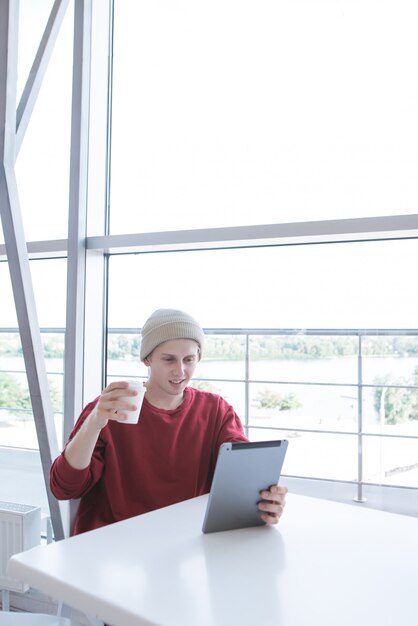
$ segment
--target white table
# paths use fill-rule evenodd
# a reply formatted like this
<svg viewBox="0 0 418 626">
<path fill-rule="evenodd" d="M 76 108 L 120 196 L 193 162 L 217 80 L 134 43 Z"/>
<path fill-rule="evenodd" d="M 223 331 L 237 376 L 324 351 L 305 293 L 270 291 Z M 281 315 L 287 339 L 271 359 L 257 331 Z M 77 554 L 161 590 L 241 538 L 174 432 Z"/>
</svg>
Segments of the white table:
<svg viewBox="0 0 418 626">
<path fill-rule="evenodd" d="M 362 508 L 362 504 L 348 505 L 288 494 L 285 514 L 277 527 L 262 527 L 205 535 L 200 532 L 207 495 L 46 546 L 40 546 L 12 557 L 9 563 L 10 575 L 74 607 L 118 626 L 317 626 L 412 626 L 418 623 L 416 592 L 418 581 L 418 519 Z"/>
</svg>

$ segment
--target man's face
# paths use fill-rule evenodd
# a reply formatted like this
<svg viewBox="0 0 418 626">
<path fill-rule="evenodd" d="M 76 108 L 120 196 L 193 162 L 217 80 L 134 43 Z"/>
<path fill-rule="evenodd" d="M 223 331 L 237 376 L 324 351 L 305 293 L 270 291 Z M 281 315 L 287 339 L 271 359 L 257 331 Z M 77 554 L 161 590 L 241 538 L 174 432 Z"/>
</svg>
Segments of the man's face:
<svg viewBox="0 0 418 626">
<path fill-rule="evenodd" d="M 150 366 L 150 374 L 148 388 L 171 395 L 176 395 L 183 394 L 184 389 L 190 381 L 193 375 L 199 360 L 199 346 L 194 340 L 186 339 L 177 339 L 164 342 L 155 348 L 151 354 L 144 361 L 145 365 Z"/>
</svg>

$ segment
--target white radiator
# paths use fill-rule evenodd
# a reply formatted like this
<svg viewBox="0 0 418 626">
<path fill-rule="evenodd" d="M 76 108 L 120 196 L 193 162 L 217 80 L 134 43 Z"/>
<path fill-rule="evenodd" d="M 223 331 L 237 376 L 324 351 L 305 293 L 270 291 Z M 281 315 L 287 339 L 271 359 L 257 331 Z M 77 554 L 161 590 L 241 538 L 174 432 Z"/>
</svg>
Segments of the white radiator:
<svg viewBox="0 0 418 626">
<path fill-rule="evenodd" d="M 27 591 L 29 587 L 7 576 L 6 572 L 9 558 L 16 553 L 21 552 L 40 544 L 41 540 L 41 507 L 5 502 L 0 501 L 0 589 L 5 589 L 11 591 L 23 592 Z"/>
</svg>

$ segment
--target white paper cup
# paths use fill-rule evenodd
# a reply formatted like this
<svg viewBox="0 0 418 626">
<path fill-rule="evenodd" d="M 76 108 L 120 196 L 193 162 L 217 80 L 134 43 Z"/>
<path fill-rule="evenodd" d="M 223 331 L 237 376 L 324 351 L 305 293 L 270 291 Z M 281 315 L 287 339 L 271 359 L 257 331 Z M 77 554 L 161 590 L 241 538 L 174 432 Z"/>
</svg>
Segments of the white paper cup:
<svg viewBox="0 0 418 626">
<path fill-rule="evenodd" d="M 119 399 L 130 404 L 136 404 L 136 409 L 132 411 L 126 410 L 124 408 L 123 413 L 127 414 L 127 419 L 119 421 L 122 424 L 134 424 L 138 423 L 143 400 L 145 393 L 146 389 L 141 381 L 133 380 L 128 380 L 129 385 L 129 389 L 138 391 L 136 396 L 123 396 Z"/>
</svg>

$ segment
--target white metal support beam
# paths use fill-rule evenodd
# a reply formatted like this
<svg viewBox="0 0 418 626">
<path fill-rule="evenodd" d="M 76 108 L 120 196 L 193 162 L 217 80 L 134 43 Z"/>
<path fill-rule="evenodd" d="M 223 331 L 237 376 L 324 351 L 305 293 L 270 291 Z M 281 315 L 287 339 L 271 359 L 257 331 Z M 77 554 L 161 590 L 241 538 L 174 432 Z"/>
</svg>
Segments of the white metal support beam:
<svg viewBox="0 0 418 626">
<path fill-rule="evenodd" d="M 102 250 L 107 253 L 151 252 L 173 250 L 189 250 L 242 247 L 255 247 L 269 245 L 293 245 L 319 243 L 336 243 L 418 237 L 418 213 L 409 215 L 385 216 L 370 218 L 360 218 L 274 224 L 251 225 L 217 228 L 166 231 L 88 237 L 87 242 L 87 250 Z"/>
<path fill-rule="evenodd" d="M 30 394 L 40 451 L 41 460 L 51 515 L 54 520 L 54 531 L 56 539 L 63 537 L 63 526 L 60 506 L 49 490 L 49 471 L 52 462 L 59 452 L 58 448 L 43 352 L 24 232 L 15 173 L 16 121 L 16 102 L 19 0 L 1 0 L 0 5 L 0 151 L 1 155 L 0 170 L 0 211 L 8 261 Z"/>
<path fill-rule="evenodd" d="M 69 204 L 66 321 L 64 376 L 64 426 L 63 430 L 64 442 L 68 437 L 74 425 L 74 418 L 80 414 L 83 404 L 85 321 L 86 241 L 88 172 L 91 47 L 92 9 L 91 0 L 80 0 L 75 3 L 74 15 L 73 74 L 72 97 L 71 146 Z M 79 504 L 74 500 L 70 505 L 70 520 Z"/>
<path fill-rule="evenodd" d="M 88 151 L 90 67 L 91 41 L 91 0 L 81 0 L 75 3 L 74 24 L 73 75 L 72 102 L 70 187 L 69 196 L 68 249 L 65 356 L 64 425 L 64 440 L 66 440 L 74 423 L 74 416 L 78 415 L 82 407 L 84 324 L 84 309 L 86 252 L 85 248 L 86 234 Z"/>
<path fill-rule="evenodd" d="M 250 225 L 230 227 L 165 231 L 134 233 L 115 235 L 94 235 L 86 238 L 87 252 L 106 253 L 111 254 L 193 250 L 244 247 L 282 246 L 371 241 L 418 238 L 418 214 L 409 214 L 363 218 L 287 223 Z M 45 254 L 52 256 L 61 256 L 66 254 L 67 240 L 27 242 L 30 258 L 35 258 Z M 0 244 L 0 261 L 5 253 L 4 245 Z M 96 226 L 95 231 L 99 231 L 101 226 Z"/>
<path fill-rule="evenodd" d="M 113 0 L 103 0 L 103 2 L 92 2 L 91 66 L 92 70 L 90 78 L 90 104 L 88 165 L 87 233 L 107 233 L 105 216 L 109 201 L 111 126 L 110 117 L 111 109 L 113 41 Z M 105 363 L 107 332 L 107 259 L 101 250 L 86 250 L 85 301 L 84 334 L 84 356 L 83 405 L 95 397 L 106 384 Z"/>
</svg>

